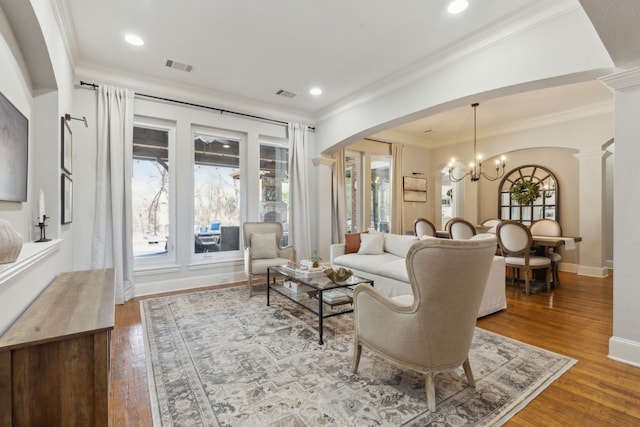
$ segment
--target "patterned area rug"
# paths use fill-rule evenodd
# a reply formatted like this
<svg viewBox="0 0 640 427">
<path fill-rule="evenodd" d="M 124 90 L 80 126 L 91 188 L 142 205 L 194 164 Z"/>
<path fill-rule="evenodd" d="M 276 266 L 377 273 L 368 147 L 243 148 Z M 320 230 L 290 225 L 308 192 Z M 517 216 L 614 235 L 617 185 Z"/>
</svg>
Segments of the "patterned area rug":
<svg viewBox="0 0 640 427">
<path fill-rule="evenodd" d="M 432 413 L 427 409 L 423 376 L 412 371 L 403 370 L 363 349 L 358 376 L 351 373 L 353 320 L 351 314 L 330 318 L 325 323 L 324 345 L 318 345 L 317 318 L 279 295 L 272 296 L 272 305 L 267 308 L 265 292 L 248 299 L 246 287 L 201 292 L 141 301 L 141 306 L 154 422 L 155 426 L 465 426 L 501 425 L 574 364 L 575 360 L 476 328 L 470 360 L 477 384 L 475 389 L 468 387 L 462 369 L 436 376 L 437 411 Z"/>
</svg>

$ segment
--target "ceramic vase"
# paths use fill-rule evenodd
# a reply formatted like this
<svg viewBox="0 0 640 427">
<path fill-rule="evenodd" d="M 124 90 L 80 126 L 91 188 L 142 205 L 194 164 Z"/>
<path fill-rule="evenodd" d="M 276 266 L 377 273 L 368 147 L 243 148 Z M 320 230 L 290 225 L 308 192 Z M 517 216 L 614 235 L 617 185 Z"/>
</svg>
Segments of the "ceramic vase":
<svg viewBox="0 0 640 427">
<path fill-rule="evenodd" d="M 21 235 L 16 231 L 8 221 L 0 218 L 0 264 L 4 264 L 14 262 L 18 257 L 22 248 L 23 242 Z"/>
</svg>

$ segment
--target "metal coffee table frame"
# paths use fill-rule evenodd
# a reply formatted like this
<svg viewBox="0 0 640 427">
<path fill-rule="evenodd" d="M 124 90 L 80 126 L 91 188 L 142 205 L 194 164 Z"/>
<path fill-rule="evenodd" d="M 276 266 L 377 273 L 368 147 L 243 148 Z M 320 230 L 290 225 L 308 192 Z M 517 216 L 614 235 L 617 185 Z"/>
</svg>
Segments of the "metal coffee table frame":
<svg viewBox="0 0 640 427">
<path fill-rule="evenodd" d="M 270 306 L 270 294 L 272 290 L 299 305 L 318 316 L 319 340 L 319 344 L 323 345 L 323 319 L 353 312 L 352 300 L 350 303 L 336 304 L 323 303 L 323 292 L 338 289 L 351 288 L 360 283 L 367 283 L 373 286 L 374 284 L 373 280 L 355 277 L 343 282 L 333 282 L 325 276 L 320 277 L 308 278 L 296 273 L 296 271 L 284 266 L 276 266 L 267 268 L 267 306 Z M 287 289 L 281 284 L 276 283 L 275 276 L 283 276 L 290 280 L 298 283 L 310 288 L 317 293 L 317 297 L 310 296 L 308 291 L 295 294 Z M 329 306 L 330 313 L 325 313 L 324 304 Z M 317 309 L 312 305 L 315 299 L 317 302 Z"/>
</svg>

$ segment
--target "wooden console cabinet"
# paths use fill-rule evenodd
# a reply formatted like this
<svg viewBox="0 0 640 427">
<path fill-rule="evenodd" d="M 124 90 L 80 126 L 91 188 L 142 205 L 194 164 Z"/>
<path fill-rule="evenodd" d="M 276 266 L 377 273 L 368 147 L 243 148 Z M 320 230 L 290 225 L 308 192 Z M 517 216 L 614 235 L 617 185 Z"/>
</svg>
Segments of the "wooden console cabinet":
<svg viewBox="0 0 640 427">
<path fill-rule="evenodd" d="M 18 427 L 25 426 L 108 426 L 108 414 L 111 332 L 114 326 L 115 278 L 113 269 L 61 273 L 0 338 L 0 426 Z"/>
</svg>

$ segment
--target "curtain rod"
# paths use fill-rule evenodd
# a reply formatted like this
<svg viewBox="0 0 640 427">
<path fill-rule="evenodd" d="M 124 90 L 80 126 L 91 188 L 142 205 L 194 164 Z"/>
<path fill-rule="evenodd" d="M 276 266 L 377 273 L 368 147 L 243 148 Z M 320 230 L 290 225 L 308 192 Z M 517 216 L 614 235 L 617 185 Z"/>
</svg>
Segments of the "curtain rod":
<svg viewBox="0 0 640 427">
<path fill-rule="evenodd" d="M 217 111 L 221 114 L 231 114 L 254 119 L 284 126 L 288 126 L 289 123 L 284 121 L 253 115 L 245 113 L 228 110 L 210 106 L 183 101 L 136 92 L 136 96 L 144 97 L 159 100 L 195 107 Z M 80 86 L 89 86 L 95 89 L 99 88 L 98 84 L 80 81 Z M 315 127 L 308 126 L 309 130 L 315 131 Z"/>
</svg>

